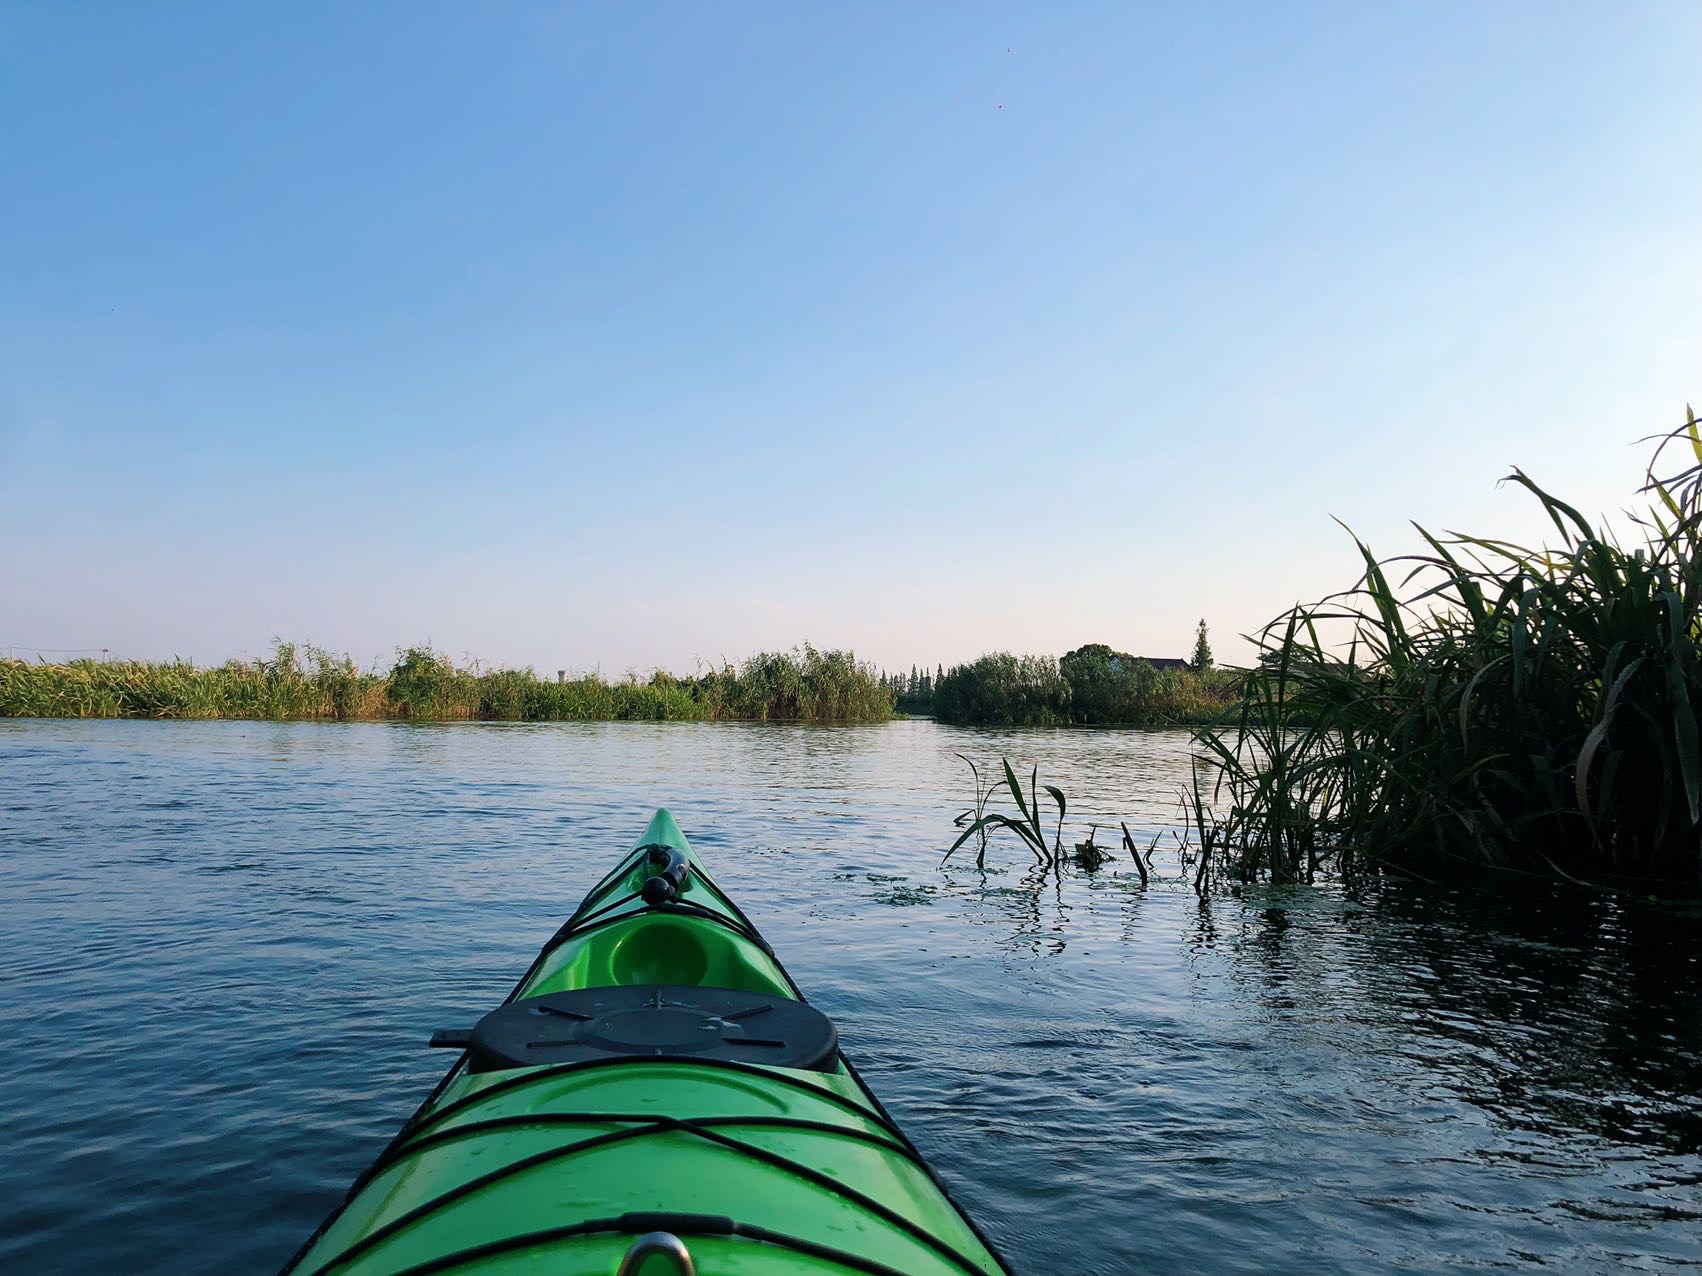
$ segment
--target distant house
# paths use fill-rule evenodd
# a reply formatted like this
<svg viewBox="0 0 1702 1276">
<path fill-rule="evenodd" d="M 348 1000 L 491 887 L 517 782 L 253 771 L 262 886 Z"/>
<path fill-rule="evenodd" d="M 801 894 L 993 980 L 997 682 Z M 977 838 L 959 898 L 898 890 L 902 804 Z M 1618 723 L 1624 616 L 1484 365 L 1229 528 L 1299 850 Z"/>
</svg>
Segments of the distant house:
<svg viewBox="0 0 1702 1276">
<path fill-rule="evenodd" d="M 1135 656 L 1124 653 L 1114 653 L 1109 660 L 1110 668 L 1114 671 L 1119 671 L 1125 662 L 1133 663 L 1144 662 L 1156 670 L 1176 670 L 1187 669 L 1191 667 L 1187 660 L 1178 658 L 1158 658 Z"/>
</svg>

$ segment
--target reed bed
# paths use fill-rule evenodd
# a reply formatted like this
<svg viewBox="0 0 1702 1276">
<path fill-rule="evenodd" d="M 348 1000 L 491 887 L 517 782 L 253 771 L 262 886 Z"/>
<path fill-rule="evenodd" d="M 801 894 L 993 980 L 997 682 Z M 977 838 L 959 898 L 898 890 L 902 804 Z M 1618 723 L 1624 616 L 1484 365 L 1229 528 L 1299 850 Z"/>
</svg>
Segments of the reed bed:
<svg viewBox="0 0 1702 1276">
<path fill-rule="evenodd" d="M 1190 795 L 1202 886 L 1214 874 L 1282 881 L 1308 880 L 1323 868 L 1403 872 L 1433 880 L 1469 865 L 1628 884 L 1653 893 L 1695 893 L 1702 884 L 1702 663 L 1697 658 L 1702 629 L 1702 438 L 1692 413 L 1686 426 L 1660 442 L 1648 469 L 1633 542 L 1627 545 L 1517 469 L 1507 478 L 1537 500 L 1555 528 L 1555 543 L 1534 549 L 1487 537 L 1422 534 L 1428 553 L 1385 561 L 1356 539 L 1366 570 L 1355 588 L 1281 616 L 1260 638 L 1265 657 L 1243 680 L 1241 703 L 1225 724 L 1199 734 L 1209 762 Z M 1665 458 L 1679 447 L 1688 455 L 1682 464 Z"/>
<path fill-rule="evenodd" d="M 843 651 L 820 651 L 807 644 L 795 651 L 757 654 L 736 667 L 726 664 L 686 678 L 659 671 L 646 680 L 606 681 L 594 675 L 549 682 L 528 669 L 461 667 L 427 646 L 402 649 L 388 672 L 361 672 L 348 657 L 280 641 L 269 658 L 200 669 L 187 662 L 77 662 L 55 664 L 0 660 L 0 716 L 77 718 L 590 721 L 631 720 L 802 720 L 820 722 L 883 721 L 892 715 L 892 699 L 873 670 Z"/>
</svg>

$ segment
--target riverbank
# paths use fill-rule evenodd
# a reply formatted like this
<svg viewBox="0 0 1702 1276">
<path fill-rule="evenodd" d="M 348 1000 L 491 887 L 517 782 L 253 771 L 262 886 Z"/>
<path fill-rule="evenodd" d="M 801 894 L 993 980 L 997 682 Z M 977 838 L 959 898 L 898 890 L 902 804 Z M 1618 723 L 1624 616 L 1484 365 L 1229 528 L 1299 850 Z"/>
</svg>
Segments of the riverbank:
<svg viewBox="0 0 1702 1276">
<path fill-rule="evenodd" d="M 845 651 L 820 651 L 807 644 L 790 652 L 766 653 L 683 678 L 659 670 L 648 679 L 609 682 L 594 674 L 546 681 L 529 669 L 462 667 L 426 646 L 400 650 L 389 671 L 359 671 L 348 656 L 280 641 L 269 659 L 200 668 L 186 662 L 77 661 L 58 665 L 0 660 L 0 717 L 148 719 L 606 721 L 630 720 L 876 722 L 893 717 L 892 700 L 872 669 Z"/>
</svg>

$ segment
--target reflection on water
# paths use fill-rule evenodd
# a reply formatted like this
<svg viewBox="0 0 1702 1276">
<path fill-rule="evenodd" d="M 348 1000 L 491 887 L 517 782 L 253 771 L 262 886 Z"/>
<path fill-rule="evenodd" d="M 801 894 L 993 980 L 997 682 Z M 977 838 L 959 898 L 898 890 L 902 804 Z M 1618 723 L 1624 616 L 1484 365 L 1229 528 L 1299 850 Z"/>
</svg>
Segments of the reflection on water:
<svg viewBox="0 0 1702 1276">
<path fill-rule="evenodd" d="M 954 751 L 1033 762 L 1069 791 L 1072 814 L 1150 836 L 1175 822 L 1189 744 L 1180 732 L 960 732 L 923 722 L 840 729 L 687 724 L 452 726 L 0 722 L 0 1027 L 13 1064 L 0 1104 L 0 1269 L 38 1272 L 259 1270 L 281 1263 L 434 1081 L 443 1061 L 423 1048 L 429 1029 L 492 1005 L 582 892 L 665 803 L 841 1032 L 871 1082 L 1022 1272 L 1362 1272 L 1540 1265 L 1566 1270 L 1661 1269 L 1702 1263 L 1702 916 L 1574 891 L 1267 888 L 1197 900 L 1159 854 L 1161 881 L 1143 892 L 1127 865 L 1041 877 L 1015 840 L 993 845 L 986 870 L 939 860 L 969 785 Z"/>
</svg>

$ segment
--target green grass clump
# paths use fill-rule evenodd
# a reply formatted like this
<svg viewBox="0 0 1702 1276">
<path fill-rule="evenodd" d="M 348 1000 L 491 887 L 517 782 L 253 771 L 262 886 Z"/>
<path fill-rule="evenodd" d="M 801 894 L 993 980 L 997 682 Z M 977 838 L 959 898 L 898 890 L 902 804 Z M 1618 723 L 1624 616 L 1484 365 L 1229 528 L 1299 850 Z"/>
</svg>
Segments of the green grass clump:
<svg viewBox="0 0 1702 1276">
<path fill-rule="evenodd" d="M 1638 543 L 1627 546 L 1517 470 L 1508 478 L 1537 498 L 1556 529 L 1556 544 L 1534 549 L 1483 537 L 1423 534 L 1429 553 L 1381 562 L 1360 542 L 1366 572 L 1356 588 L 1280 617 L 1263 635 L 1264 660 L 1245 676 L 1242 704 L 1223 726 L 1200 735 L 1215 772 L 1197 781 L 1192 799 L 1203 882 L 1214 872 L 1284 881 L 1308 879 L 1322 867 L 1396 869 L 1434 879 L 1456 865 L 1484 865 L 1601 881 L 1637 879 L 1641 889 L 1694 892 L 1702 881 L 1702 663 L 1697 656 L 1702 627 L 1702 440 L 1694 416 L 1660 446 L 1649 468 Z M 1685 443 L 1693 461 L 1676 473 L 1657 478 L 1667 443 Z"/>
<path fill-rule="evenodd" d="M 649 679 L 610 683 L 592 674 L 562 681 L 543 681 L 531 669 L 460 667 L 427 645 L 400 649 L 389 672 L 360 672 L 347 657 L 279 641 L 271 658 L 202 669 L 185 662 L 74 662 L 56 665 L 0 660 L 0 716 L 27 717 L 470 720 L 543 721 L 680 720 L 803 720 L 819 722 L 884 721 L 892 715 L 892 698 L 873 670 L 846 651 L 819 651 L 807 644 L 794 652 L 760 653 L 737 668 L 725 665 L 686 679 L 659 670 Z"/>
</svg>

